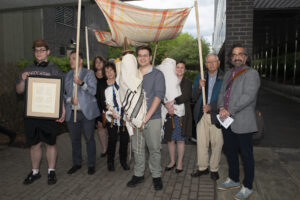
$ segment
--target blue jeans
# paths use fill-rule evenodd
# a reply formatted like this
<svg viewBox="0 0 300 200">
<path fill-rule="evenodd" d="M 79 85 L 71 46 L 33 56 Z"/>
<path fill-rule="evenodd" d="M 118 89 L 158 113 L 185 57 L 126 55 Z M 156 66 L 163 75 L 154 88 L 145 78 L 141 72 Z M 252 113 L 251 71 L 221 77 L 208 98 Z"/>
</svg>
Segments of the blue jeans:
<svg viewBox="0 0 300 200">
<path fill-rule="evenodd" d="M 254 161 L 253 148 L 252 137 L 253 133 L 240 134 L 234 133 L 229 126 L 227 130 L 222 127 L 222 131 L 224 140 L 224 144 L 223 149 L 226 156 L 229 167 L 229 178 L 236 182 L 239 182 L 239 151 L 241 154 L 241 156 L 243 164 L 244 172 L 244 176 L 243 185 L 251 190 L 253 186 L 254 174 Z"/>
</svg>

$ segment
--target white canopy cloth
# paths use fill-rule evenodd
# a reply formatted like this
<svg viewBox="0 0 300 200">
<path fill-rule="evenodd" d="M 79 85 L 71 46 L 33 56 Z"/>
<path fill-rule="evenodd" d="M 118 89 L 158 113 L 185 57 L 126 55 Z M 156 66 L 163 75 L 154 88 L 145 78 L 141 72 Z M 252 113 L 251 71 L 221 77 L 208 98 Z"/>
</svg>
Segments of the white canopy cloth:
<svg viewBox="0 0 300 200">
<path fill-rule="evenodd" d="M 109 26 L 111 32 L 94 30 L 95 35 L 98 41 L 107 45 L 114 46 L 123 46 L 125 37 L 127 37 L 128 45 L 139 46 L 154 41 L 167 40 L 172 39 L 178 36 L 182 30 L 187 17 L 192 8 L 164 9 L 147 9 L 118 1 L 110 0 L 95 0 L 105 17 Z"/>
</svg>

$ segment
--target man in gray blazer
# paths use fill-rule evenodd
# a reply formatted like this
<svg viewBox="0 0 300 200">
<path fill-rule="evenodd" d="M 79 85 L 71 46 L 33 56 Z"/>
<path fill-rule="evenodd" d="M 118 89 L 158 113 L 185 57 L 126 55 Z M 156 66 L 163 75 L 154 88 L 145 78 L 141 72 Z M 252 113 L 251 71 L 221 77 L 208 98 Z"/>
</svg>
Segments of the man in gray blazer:
<svg viewBox="0 0 300 200">
<path fill-rule="evenodd" d="M 239 179 L 239 151 L 240 151 L 244 169 L 244 178 L 241 190 L 235 195 L 234 199 L 247 199 L 253 192 L 252 188 L 254 176 L 254 163 L 252 137 L 253 133 L 257 131 L 255 108 L 258 90 L 260 86 L 260 79 L 257 71 L 245 65 L 248 57 L 245 48 L 239 44 L 233 46 L 229 56 L 231 62 L 232 68 L 225 74 L 218 101 L 218 105 L 220 117 L 223 120 L 230 116 L 234 119 L 233 123 L 226 129 L 222 126 L 222 130 L 224 139 L 224 152 L 226 156 L 229 167 L 229 176 L 226 181 L 218 186 L 218 189 L 225 190 L 241 187 Z"/>
<path fill-rule="evenodd" d="M 88 156 L 88 174 L 94 174 L 95 172 L 96 149 L 94 137 L 95 118 L 99 116 L 100 112 L 98 107 L 96 98 L 95 97 L 97 85 L 97 81 L 93 71 L 87 69 L 82 67 L 83 57 L 81 53 L 79 55 L 78 76 L 75 76 L 76 58 L 76 52 L 72 51 L 69 58 L 72 70 L 67 73 L 65 77 L 65 94 L 64 96 L 66 108 L 66 119 L 68 128 L 70 133 L 72 144 L 72 149 L 73 167 L 66 173 L 72 174 L 81 168 L 82 159 L 81 150 L 81 131 L 83 130 L 86 142 L 86 149 Z M 75 123 L 74 121 L 74 111 L 75 105 L 77 108 L 77 118 Z M 74 98 L 74 87 L 77 83 L 77 98 Z"/>
</svg>

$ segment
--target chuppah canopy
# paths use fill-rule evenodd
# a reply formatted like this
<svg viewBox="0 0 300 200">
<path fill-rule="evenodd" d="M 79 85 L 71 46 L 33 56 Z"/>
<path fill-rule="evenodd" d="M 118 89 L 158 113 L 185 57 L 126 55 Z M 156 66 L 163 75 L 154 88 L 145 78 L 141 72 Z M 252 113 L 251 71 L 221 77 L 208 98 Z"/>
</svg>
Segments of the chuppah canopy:
<svg viewBox="0 0 300 200">
<path fill-rule="evenodd" d="M 96 37 L 99 42 L 111 46 L 123 46 L 125 37 L 127 37 L 128 44 L 134 46 L 144 45 L 145 44 L 154 41 L 168 40 L 177 37 L 181 32 L 187 17 L 192 8 L 164 9 L 149 9 L 136 6 L 118 1 L 114 0 L 95 0 L 105 17 L 109 26 L 111 32 L 95 30 L 94 31 Z"/>
</svg>

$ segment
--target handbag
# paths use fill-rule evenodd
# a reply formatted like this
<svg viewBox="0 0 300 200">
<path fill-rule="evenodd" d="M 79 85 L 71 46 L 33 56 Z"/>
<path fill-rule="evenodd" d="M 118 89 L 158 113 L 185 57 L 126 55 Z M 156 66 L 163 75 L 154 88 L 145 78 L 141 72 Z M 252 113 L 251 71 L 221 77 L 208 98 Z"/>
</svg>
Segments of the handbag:
<svg viewBox="0 0 300 200">
<path fill-rule="evenodd" d="M 104 112 L 101 114 L 102 121 L 102 125 L 105 129 L 107 123 L 106 114 L 106 112 Z"/>
</svg>

